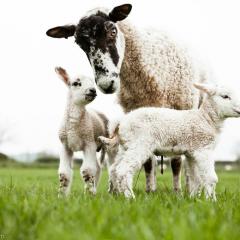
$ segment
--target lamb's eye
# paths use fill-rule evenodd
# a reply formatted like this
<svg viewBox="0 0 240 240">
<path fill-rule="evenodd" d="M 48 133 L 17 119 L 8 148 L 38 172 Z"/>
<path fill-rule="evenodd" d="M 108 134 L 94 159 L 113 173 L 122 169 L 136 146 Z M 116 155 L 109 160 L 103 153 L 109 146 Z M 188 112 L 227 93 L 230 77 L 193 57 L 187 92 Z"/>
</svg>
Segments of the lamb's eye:
<svg viewBox="0 0 240 240">
<path fill-rule="evenodd" d="M 224 99 L 230 99 L 228 100 L 232 99 L 227 95 L 222 95 L 221 97 Z"/>
<path fill-rule="evenodd" d="M 73 81 L 72 86 L 76 86 L 75 87 L 79 85 L 79 83 L 78 82 L 74 82 Z M 81 85 L 80 84 L 80 86 L 81 86 Z"/>
</svg>

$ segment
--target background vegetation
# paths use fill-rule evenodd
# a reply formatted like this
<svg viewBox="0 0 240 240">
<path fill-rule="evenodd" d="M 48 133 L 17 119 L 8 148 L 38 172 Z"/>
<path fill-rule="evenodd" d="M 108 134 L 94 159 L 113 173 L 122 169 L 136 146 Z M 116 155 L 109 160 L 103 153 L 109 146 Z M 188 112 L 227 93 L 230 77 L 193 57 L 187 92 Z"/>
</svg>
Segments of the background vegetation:
<svg viewBox="0 0 240 240">
<path fill-rule="evenodd" d="M 97 239 L 225 239 L 240 239 L 240 176 L 237 168 L 227 172 L 222 167 L 218 167 L 219 182 L 217 188 L 218 201 L 214 203 L 201 199 L 189 199 L 186 194 L 178 195 L 174 194 L 171 189 L 171 174 L 168 168 L 162 176 L 158 171 L 158 191 L 152 195 L 144 193 L 145 183 L 144 174 L 141 173 L 135 189 L 137 200 L 133 201 L 126 200 L 121 196 L 117 197 L 107 194 L 107 174 L 105 170 L 102 176 L 98 193 L 95 197 L 83 194 L 83 184 L 79 174 L 78 166 L 75 167 L 72 195 L 66 199 L 57 199 L 58 180 L 57 173 L 57 161 L 47 165 L 41 161 L 26 165 L 14 162 L 13 160 L 5 160 L 5 165 L 0 168 L 0 233 L 1 239 Z"/>
</svg>

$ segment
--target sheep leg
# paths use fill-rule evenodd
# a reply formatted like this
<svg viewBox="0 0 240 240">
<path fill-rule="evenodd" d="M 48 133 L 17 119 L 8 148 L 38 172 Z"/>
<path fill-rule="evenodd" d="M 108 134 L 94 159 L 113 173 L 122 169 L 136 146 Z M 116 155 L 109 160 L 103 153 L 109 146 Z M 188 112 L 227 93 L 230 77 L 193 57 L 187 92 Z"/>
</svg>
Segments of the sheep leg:
<svg viewBox="0 0 240 240">
<path fill-rule="evenodd" d="M 117 163 L 115 163 L 111 165 L 109 169 L 109 179 L 108 192 L 111 193 L 117 193 L 118 191 L 116 183 L 116 171 Z"/>
<path fill-rule="evenodd" d="M 98 163 L 96 153 L 96 147 L 94 146 L 88 146 L 84 151 L 84 158 L 83 163 L 80 169 L 80 174 L 82 177 L 85 183 L 84 189 L 85 187 L 85 192 L 87 191 L 94 195 L 96 194 L 96 190 L 99 179 L 100 178 L 101 168 Z"/>
<path fill-rule="evenodd" d="M 144 167 L 146 179 L 146 192 L 152 192 L 156 191 L 156 167 L 155 160 L 155 156 L 152 156 L 154 157 L 148 159 L 146 163 L 144 163 Z"/>
<path fill-rule="evenodd" d="M 135 147 L 140 145 L 129 146 L 128 150 L 127 150 L 123 153 L 121 161 L 118 164 L 115 169 L 115 179 L 118 191 L 124 194 L 126 198 L 135 198 L 135 196 L 132 188 L 133 178 L 133 177 L 137 170 L 139 170 L 141 167 L 145 162 L 151 155 L 151 153 L 149 153 L 148 148 L 144 149 L 142 145 L 140 143 L 141 149 L 138 149 Z"/>
<path fill-rule="evenodd" d="M 214 160 L 211 156 L 212 152 L 211 150 L 207 150 L 205 151 L 200 151 L 197 153 L 195 153 L 196 164 L 197 168 L 197 173 L 199 177 L 200 179 L 201 177 L 201 186 L 204 191 L 206 199 L 210 199 L 214 201 L 216 201 L 216 199 L 215 188 L 218 181 L 218 179 L 217 175 L 215 171 L 215 164 Z"/>
<path fill-rule="evenodd" d="M 186 160 L 184 162 L 184 168 L 185 182 L 186 192 L 189 193 L 190 193 L 190 175 L 191 173 L 189 163 L 189 161 L 186 157 Z"/>
<path fill-rule="evenodd" d="M 173 175 L 173 188 L 175 192 L 177 192 L 181 191 L 181 169 L 182 161 L 181 157 L 175 157 L 171 159 L 171 167 Z"/>
<path fill-rule="evenodd" d="M 201 179 L 197 170 L 197 165 L 195 159 L 191 157 L 187 157 L 186 160 L 186 172 L 188 179 L 188 183 L 187 181 L 188 187 L 187 185 L 187 190 L 190 196 L 191 197 L 195 197 L 193 196 L 200 195 L 201 193 Z"/>
<path fill-rule="evenodd" d="M 117 151 L 115 150 L 109 150 L 107 151 L 108 157 L 107 166 L 109 177 L 109 181 L 108 192 L 111 193 L 115 193 L 116 191 L 116 189 L 114 187 L 113 180 L 110 178 L 113 178 L 113 176 L 111 172 L 111 169 L 114 169 L 114 164 L 118 163 L 117 162 L 116 157 L 117 159 Z"/>
<path fill-rule="evenodd" d="M 59 195 L 59 197 L 68 195 L 70 191 L 72 180 L 73 171 L 72 168 L 73 160 L 72 155 L 73 157 L 73 152 L 63 145 L 60 154 L 60 162 L 58 171 L 60 184 L 59 189 L 58 197 Z"/>
<path fill-rule="evenodd" d="M 120 146 L 118 153 L 117 151 L 114 155 L 114 160 L 113 162 L 113 158 L 111 162 L 112 162 L 111 166 L 109 166 L 109 187 L 108 192 L 111 193 L 117 193 L 118 191 L 116 181 L 116 168 L 119 163 L 120 161 L 121 163 L 123 152 L 124 152 Z"/>
</svg>

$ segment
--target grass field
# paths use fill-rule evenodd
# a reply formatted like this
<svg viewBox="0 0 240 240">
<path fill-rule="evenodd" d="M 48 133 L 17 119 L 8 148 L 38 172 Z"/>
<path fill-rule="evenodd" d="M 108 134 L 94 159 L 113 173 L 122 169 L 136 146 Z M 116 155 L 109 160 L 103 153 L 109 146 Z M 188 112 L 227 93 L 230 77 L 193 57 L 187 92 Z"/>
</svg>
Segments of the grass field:
<svg viewBox="0 0 240 240">
<path fill-rule="evenodd" d="M 103 173 L 97 196 L 83 195 L 83 186 L 76 168 L 72 194 L 68 199 L 57 199 L 57 193 L 58 181 L 55 169 L 20 168 L 16 169 L 1 168 L 0 173 L 0 239 L 29 239 L 33 240 L 38 239 L 115 239 L 192 239 L 240 239 L 240 172 L 219 172 L 219 182 L 217 188 L 218 203 L 214 203 L 200 199 L 190 199 L 186 196 L 178 196 L 171 191 L 171 176 L 169 172 L 165 172 L 163 176 L 158 173 L 158 191 L 153 194 L 145 194 L 144 189 L 144 176 L 142 172 L 135 189 L 137 200 L 132 202 L 121 197 L 110 196 L 106 191 L 107 185 L 107 174 Z"/>
</svg>

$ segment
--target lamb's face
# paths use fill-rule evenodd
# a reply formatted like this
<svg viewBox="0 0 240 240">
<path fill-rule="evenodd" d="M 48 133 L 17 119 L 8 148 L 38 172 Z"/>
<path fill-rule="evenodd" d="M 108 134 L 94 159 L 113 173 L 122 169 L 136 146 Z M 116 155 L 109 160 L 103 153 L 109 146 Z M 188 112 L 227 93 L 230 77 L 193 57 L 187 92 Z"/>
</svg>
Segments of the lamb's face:
<svg viewBox="0 0 240 240">
<path fill-rule="evenodd" d="M 194 86 L 198 89 L 207 94 L 208 101 L 212 102 L 212 106 L 215 108 L 218 115 L 221 119 L 225 119 L 231 117 L 240 117 L 240 98 L 239 96 L 234 89 L 231 89 L 225 86 L 213 86 L 206 84 L 195 83 Z"/>
<path fill-rule="evenodd" d="M 125 4 L 114 8 L 111 12 L 99 8 L 89 12 L 83 17 L 82 17 L 77 25 L 73 25 L 61 26 L 50 29 L 46 32 L 48 36 L 56 38 L 67 38 L 74 35 L 76 42 L 86 54 L 94 72 L 96 84 L 103 93 L 110 94 L 115 92 L 119 88 L 120 82 L 119 76 L 123 58 L 124 57 L 125 43 L 123 34 L 115 23 L 124 19 L 128 16 L 132 8 L 130 4 Z"/>
<path fill-rule="evenodd" d="M 74 104 L 79 105 L 85 105 L 93 101 L 97 95 L 96 92 L 96 90 L 94 86 L 94 82 L 92 79 L 85 77 L 81 76 L 73 79 L 69 81 L 69 87 L 71 95 L 72 100 Z"/>
<path fill-rule="evenodd" d="M 235 94 L 237 93 L 232 89 L 220 86 L 218 88 L 217 86 L 215 92 L 212 96 L 212 98 L 217 108 L 219 116 L 224 119 L 230 117 L 240 117 L 240 99 L 239 94 Z"/>
<path fill-rule="evenodd" d="M 57 67 L 56 66 L 55 71 L 60 78 L 68 87 L 70 92 L 71 99 L 75 105 L 85 105 L 89 103 L 94 100 L 96 96 L 97 96 L 95 86 L 94 88 L 94 83 L 93 79 L 84 76 L 78 77 L 71 79 L 65 69 L 61 67 Z"/>
</svg>

